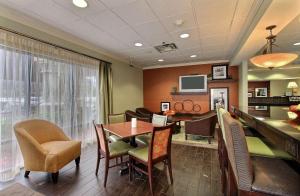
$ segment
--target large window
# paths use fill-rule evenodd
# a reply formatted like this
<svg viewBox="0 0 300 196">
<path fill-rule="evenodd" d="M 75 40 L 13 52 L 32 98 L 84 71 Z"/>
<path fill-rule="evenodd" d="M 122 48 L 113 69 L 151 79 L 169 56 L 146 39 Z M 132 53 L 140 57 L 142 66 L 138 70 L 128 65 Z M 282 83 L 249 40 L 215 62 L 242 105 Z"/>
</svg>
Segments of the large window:
<svg viewBox="0 0 300 196">
<path fill-rule="evenodd" d="M 18 121 L 30 118 L 36 118 L 49 120 L 59 125 L 69 137 L 82 141 L 83 145 L 93 141 L 95 137 L 92 125 L 92 120 L 99 120 L 99 72 L 98 70 L 99 62 L 83 56 L 78 56 L 64 51 L 60 51 L 53 47 L 21 37 L 13 37 L 15 35 L 8 35 L 16 39 L 11 42 L 3 42 L 3 36 L 8 39 L 7 32 L 0 32 L 0 138 L 0 181 L 8 180 L 14 177 L 22 163 L 22 158 L 13 131 L 13 125 Z"/>
</svg>

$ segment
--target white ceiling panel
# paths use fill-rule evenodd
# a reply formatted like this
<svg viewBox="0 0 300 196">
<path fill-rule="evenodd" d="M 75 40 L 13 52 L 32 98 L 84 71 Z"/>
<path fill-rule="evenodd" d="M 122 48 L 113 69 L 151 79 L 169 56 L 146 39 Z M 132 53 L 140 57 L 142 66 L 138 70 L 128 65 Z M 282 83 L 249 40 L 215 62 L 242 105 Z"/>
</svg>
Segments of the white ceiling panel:
<svg viewBox="0 0 300 196">
<path fill-rule="evenodd" d="M 99 0 L 108 7 L 110 8 L 114 8 L 117 7 L 131 3 L 135 1 L 138 1 L 136 0 Z"/>
<path fill-rule="evenodd" d="M 147 0 L 147 2 L 158 16 L 161 18 L 171 16 L 173 16 L 184 13 L 192 13 L 192 6 L 191 1 L 193 0 Z"/>
<path fill-rule="evenodd" d="M 115 13 L 125 20 L 128 24 L 133 25 L 137 25 L 149 22 L 157 19 L 157 18 L 149 7 L 145 2 L 144 0 L 139 0 L 131 3 L 127 4 L 123 6 L 117 7 L 113 9 L 114 13 Z"/>
<path fill-rule="evenodd" d="M 172 41 L 172 39 L 170 35 L 166 30 L 162 24 L 158 21 L 153 21 L 151 22 L 145 23 L 134 27 L 137 32 L 138 32 L 140 36 L 150 43 L 154 45 L 160 44 L 164 41 L 168 42 Z"/>
<path fill-rule="evenodd" d="M 71 0 L 0 0 L 0 4 L 6 5 L 8 7 L 43 22 L 56 28 L 62 30 L 86 41 L 96 45 L 106 51 L 116 54 L 125 59 L 132 59 L 133 63 L 137 63 L 143 66 L 149 66 L 157 64 L 163 64 L 178 63 L 205 60 L 217 60 L 231 57 L 240 40 L 256 13 L 256 9 L 262 1 L 248 0 L 148 0 L 88 0 L 88 7 L 84 9 L 78 8 L 73 5 Z M 177 51 L 160 54 L 153 47 L 163 42 L 174 42 L 178 47 Z M 190 37 L 186 39 L 178 38 L 181 33 L 189 33 Z M 135 47 L 134 42 L 139 42 L 143 43 L 143 47 Z M 175 25 L 175 20 L 183 20 L 182 25 Z M 283 33 L 282 38 L 295 36 L 297 40 L 296 35 L 291 34 L 285 35 Z M 158 57 L 166 59 L 163 63 L 157 62 Z M 197 58 L 190 58 L 191 54 L 196 54 Z"/>
<path fill-rule="evenodd" d="M 184 14 L 180 14 L 167 17 L 163 17 L 161 20 L 166 29 L 170 32 L 177 31 L 182 31 L 182 30 L 195 28 L 197 27 L 193 13 L 182 13 Z M 176 25 L 174 21 L 181 20 L 183 21 L 183 24 L 181 25 Z"/>
<path fill-rule="evenodd" d="M 95 14 L 100 13 L 107 9 L 105 5 L 101 2 L 98 0 L 89 0 L 88 3 L 88 9 L 82 9 L 75 6 L 73 4 L 71 0 L 52 0 L 56 3 L 60 5 L 68 10 L 72 11 L 75 14 L 82 17 L 86 17 L 86 16 Z M 40 0 L 41 2 L 45 0 Z"/>
</svg>

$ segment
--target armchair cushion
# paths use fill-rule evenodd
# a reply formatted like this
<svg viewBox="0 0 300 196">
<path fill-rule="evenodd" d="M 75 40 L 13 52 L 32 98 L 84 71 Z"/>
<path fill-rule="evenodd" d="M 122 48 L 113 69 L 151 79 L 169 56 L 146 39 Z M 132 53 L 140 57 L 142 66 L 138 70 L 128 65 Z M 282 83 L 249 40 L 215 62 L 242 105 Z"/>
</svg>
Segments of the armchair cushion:
<svg viewBox="0 0 300 196">
<path fill-rule="evenodd" d="M 109 136 L 108 137 L 109 141 L 114 142 L 122 140 L 123 139 L 115 135 L 111 135 Z"/>
<path fill-rule="evenodd" d="M 148 147 L 137 147 L 139 148 L 135 148 L 129 151 L 128 150 L 128 154 L 137 158 L 145 162 L 149 161 L 148 160 Z"/>
<path fill-rule="evenodd" d="M 149 145 L 152 135 L 151 134 L 147 134 L 147 136 L 145 133 L 144 135 L 140 135 L 136 137 L 136 141 L 137 141 L 142 144 L 145 145 Z"/>
<path fill-rule="evenodd" d="M 300 195 L 300 188 L 299 184 L 300 180 L 300 175 L 296 172 L 288 165 L 283 161 L 278 159 L 274 159 L 261 157 L 253 157 L 252 160 L 253 161 L 255 177 L 252 186 L 252 190 L 253 190 L 267 194 L 276 195 Z"/>
<path fill-rule="evenodd" d="M 50 141 L 52 142 L 48 142 L 41 144 L 42 148 L 48 152 L 46 157 L 45 166 L 45 171 L 51 172 L 55 172 L 62 168 L 65 165 L 76 158 L 80 156 L 81 148 L 81 142 L 79 141 Z"/>
<path fill-rule="evenodd" d="M 110 154 L 110 156 L 115 156 L 123 154 L 127 154 L 128 151 L 133 148 L 130 144 L 127 143 L 122 141 L 116 141 L 118 142 L 113 142 L 108 145 Z"/>
<path fill-rule="evenodd" d="M 246 135 L 246 140 L 248 149 L 250 154 L 256 156 L 260 156 L 274 158 L 292 159 L 292 156 L 282 150 L 276 149 L 271 148 L 265 144 L 262 140 L 256 137 L 247 137 Z"/>
</svg>

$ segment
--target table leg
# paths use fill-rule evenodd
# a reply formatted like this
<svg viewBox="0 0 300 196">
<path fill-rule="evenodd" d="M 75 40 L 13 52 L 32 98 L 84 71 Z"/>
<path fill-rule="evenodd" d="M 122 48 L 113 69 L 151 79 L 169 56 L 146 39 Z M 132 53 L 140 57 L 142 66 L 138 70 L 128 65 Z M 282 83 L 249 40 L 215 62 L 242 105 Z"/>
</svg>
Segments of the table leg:
<svg viewBox="0 0 300 196">
<path fill-rule="evenodd" d="M 134 147 L 137 147 L 137 143 L 136 142 L 135 137 L 131 137 L 130 140 L 130 145 Z"/>
</svg>

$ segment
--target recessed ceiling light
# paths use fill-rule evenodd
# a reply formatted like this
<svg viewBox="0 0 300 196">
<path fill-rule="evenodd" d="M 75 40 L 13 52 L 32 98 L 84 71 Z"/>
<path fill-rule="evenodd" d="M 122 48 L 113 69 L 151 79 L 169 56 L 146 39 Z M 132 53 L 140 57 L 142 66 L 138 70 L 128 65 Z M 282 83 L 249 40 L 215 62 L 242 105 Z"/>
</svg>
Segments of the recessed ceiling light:
<svg viewBox="0 0 300 196">
<path fill-rule="evenodd" d="M 182 39 L 187 38 L 190 36 L 190 35 L 186 33 L 184 33 L 180 35 L 180 38 L 184 38 Z"/>
<path fill-rule="evenodd" d="M 197 55 L 192 55 L 189 57 L 193 58 L 197 57 Z"/>
<path fill-rule="evenodd" d="M 80 8 L 86 8 L 88 4 L 87 4 L 86 0 L 72 0 L 73 4 L 76 6 Z"/>
<path fill-rule="evenodd" d="M 158 59 L 159 62 L 163 62 L 165 60 L 161 59 Z"/>
<path fill-rule="evenodd" d="M 134 45 L 138 47 L 144 46 L 143 45 L 143 44 L 138 42 L 137 41 Z"/>
<path fill-rule="evenodd" d="M 298 42 L 296 43 L 292 44 L 296 46 L 300 45 L 300 42 Z"/>
</svg>

